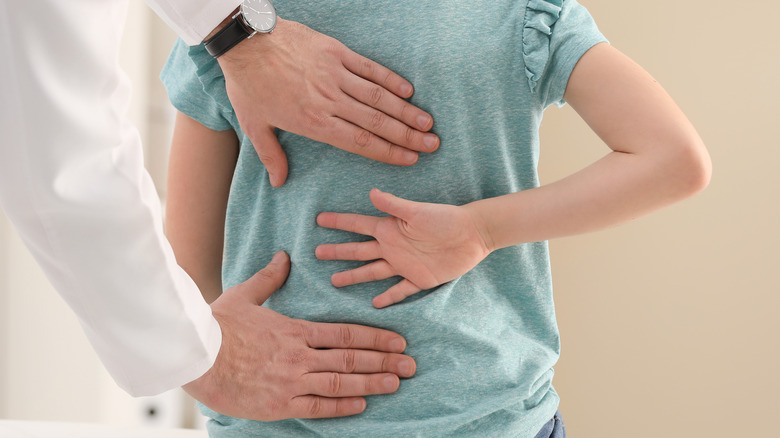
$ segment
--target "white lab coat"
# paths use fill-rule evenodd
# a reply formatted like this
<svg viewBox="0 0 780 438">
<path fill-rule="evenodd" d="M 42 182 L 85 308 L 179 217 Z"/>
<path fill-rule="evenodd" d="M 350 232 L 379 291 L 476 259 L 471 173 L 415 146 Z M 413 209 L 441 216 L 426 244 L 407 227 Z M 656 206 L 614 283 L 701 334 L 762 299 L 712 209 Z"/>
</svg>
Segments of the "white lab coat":
<svg viewBox="0 0 780 438">
<path fill-rule="evenodd" d="M 193 281 L 176 263 L 171 248 L 163 234 L 159 199 L 144 166 L 139 135 L 124 117 L 129 101 L 129 83 L 118 67 L 118 51 L 128 0 L 0 0 L 0 205 L 56 289 L 76 313 L 88 337 L 107 369 L 122 388 L 134 395 L 152 395 L 193 381 L 211 367 L 221 346 L 221 331 Z M 148 0 L 149 5 L 188 43 L 197 44 L 236 7 L 241 0 Z"/>
</svg>

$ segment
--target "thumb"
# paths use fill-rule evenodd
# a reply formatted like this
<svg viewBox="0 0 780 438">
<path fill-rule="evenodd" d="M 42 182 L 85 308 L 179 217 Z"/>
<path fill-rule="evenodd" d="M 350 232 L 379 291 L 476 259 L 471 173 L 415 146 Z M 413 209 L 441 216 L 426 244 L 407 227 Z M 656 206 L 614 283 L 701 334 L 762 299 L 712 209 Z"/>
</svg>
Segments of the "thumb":
<svg viewBox="0 0 780 438">
<path fill-rule="evenodd" d="M 260 160 L 264 165 L 269 175 L 270 184 L 274 187 L 279 187 L 286 181 L 288 174 L 288 164 L 286 155 L 282 148 L 272 126 L 254 132 L 250 136 L 250 140 L 254 146 Z"/>
<path fill-rule="evenodd" d="M 419 203 L 401 198 L 375 188 L 371 190 L 369 195 L 372 203 L 378 210 L 396 217 L 406 220 L 410 219 L 416 210 Z"/>
<path fill-rule="evenodd" d="M 247 280 L 239 285 L 241 293 L 244 297 L 258 305 L 262 305 L 270 296 L 284 284 L 290 272 L 290 259 L 288 254 L 283 251 L 279 251 L 274 256 L 270 263 Z"/>
</svg>

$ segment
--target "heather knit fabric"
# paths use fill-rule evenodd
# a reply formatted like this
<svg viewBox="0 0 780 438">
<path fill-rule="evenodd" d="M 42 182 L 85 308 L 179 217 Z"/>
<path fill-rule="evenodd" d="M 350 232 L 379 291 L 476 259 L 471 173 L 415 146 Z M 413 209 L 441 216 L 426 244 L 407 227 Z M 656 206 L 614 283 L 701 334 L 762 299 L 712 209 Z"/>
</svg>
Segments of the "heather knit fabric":
<svg viewBox="0 0 780 438">
<path fill-rule="evenodd" d="M 538 187 L 539 128 L 545 107 L 561 103 L 568 79 L 577 61 L 591 46 L 604 40 L 586 9 L 573 0 L 411 1 L 349 1 L 274 0 L 279 15 L 336 38 L 355 51 L 390 68 L 415 84 L 413 103 L 433 115 L 442 146 L 434 153 L 421 155 L 416 166 L 400 167 L 380 163 L 286 132 L 277 132 L 289 160 L 290 178 L 282 188 L 272 188 L 252 145 L 241 131 L 228 100 L 221 69 L 201 46 L 189 47 L 179 41 L 162 74 L 172 102 L 182 112 L 214 130 L 236 129 L 241 145 L 227 212 L 223 281 L 226 288 L 244 281 L 270 261 L 275 251 L 286 250 L 292 257 L 292 271 L 286 283 L 265 305 L 285 315 L 312 321 L 357 323 L 394 330 L 408 339 L 407 353 L 415 358 L 419 367 L 414 378 L 403 380 L 396 394 L 369 397 L 365 414 L 339 419 L 257 422 L 227 417 L 202 408 L 211 419 L 208 432 L 214 437 L 406 437 L 419 436 L 532 437 L 552 418 L 560 402 L 551 382 L 560 347 L 554 308 L 547 242 L 538 242 L 497 250 L 464 276 L 385 309 L 373 309 L 371 299 L 399 280 L 393 279 L 335 289 L 330 282 L 331 274 L 363 263 L 316 260 L 314 253 L 317 244 L 364 240 L 364 236 L 318 227 L 314 217 L 324 211 L 382 215 L 369 203 L 369 190 L 374 187 L 414 201 L 457 204 Z"/>
</svg>

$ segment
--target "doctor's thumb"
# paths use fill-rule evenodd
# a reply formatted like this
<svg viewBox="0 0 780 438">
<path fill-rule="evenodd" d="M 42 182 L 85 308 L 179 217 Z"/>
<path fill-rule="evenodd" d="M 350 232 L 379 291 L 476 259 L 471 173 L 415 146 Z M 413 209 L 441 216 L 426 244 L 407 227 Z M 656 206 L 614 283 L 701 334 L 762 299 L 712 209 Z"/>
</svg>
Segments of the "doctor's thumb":
<svg viewBox="0 0 780 438">
<path fill-rule="evenodd" d="M 269 176 L 269 182 L 274 187 L 280 187 L 286 181 L 288 173 L 288 163 L 286 155 L 279 142 L 275 132 L 274 127 L 269 127 L 261 129 L 251 135 L 250 139 L 257 153 L 260 160 L 264 165 Z"/>
<path fill-rule="evenodd" d="M 259 305 L 263 304 L 270 296 L 284 284 L 289 274 L 291 265 L 289 255 L 283 251 L 278 251 L 270 262 L 266 267 L 259 271 L 241 285 L 241 292 L 249 299 Z"/>
</svg>

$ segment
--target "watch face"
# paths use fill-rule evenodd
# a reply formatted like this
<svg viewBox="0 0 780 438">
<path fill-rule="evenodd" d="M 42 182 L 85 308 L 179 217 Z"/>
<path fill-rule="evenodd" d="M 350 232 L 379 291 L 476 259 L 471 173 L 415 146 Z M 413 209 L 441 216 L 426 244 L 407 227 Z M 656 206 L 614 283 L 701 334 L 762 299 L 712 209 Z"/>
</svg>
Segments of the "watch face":
<svg viewBox="0 0 780 438">
<path fill-rule="evenodd" d="M 259 32 L 271 32 L 274 28 L 276 24 L 276 12 L 274 7 L 269 0 L 244 0 L 241 6 L 241 13 L 248 24 L 254 29 Z"/>
</svg>

